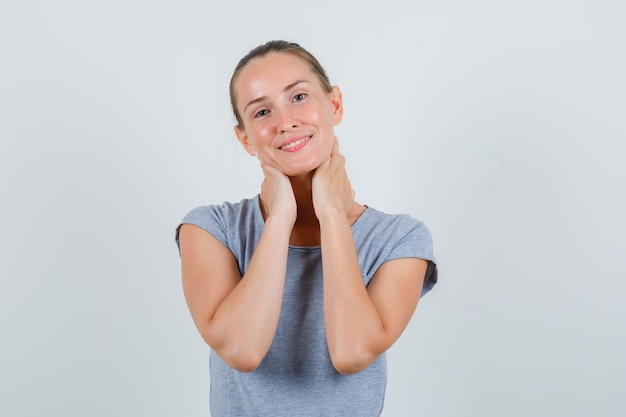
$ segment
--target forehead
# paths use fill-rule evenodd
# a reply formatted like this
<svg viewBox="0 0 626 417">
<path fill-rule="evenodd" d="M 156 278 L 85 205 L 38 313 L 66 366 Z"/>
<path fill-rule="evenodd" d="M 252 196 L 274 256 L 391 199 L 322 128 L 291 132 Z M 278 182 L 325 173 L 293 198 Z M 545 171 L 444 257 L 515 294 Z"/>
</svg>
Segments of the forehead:
<svg viewBox="0 0 626 417">
<path fill-rule="evenodd" d="M 264 56 L 252 59 L 241 71 L 234 83 L 234 87 L 236 94 L 242 101 L 251 96 L 266 95 L 276 90 L 281 91 L 286 86 L 297 80 L 308 81 L 312 81 L 316 79 L 315 75 L 306 61 L 300 57 L 291 53 L 271 52 Z"/>
</svg>

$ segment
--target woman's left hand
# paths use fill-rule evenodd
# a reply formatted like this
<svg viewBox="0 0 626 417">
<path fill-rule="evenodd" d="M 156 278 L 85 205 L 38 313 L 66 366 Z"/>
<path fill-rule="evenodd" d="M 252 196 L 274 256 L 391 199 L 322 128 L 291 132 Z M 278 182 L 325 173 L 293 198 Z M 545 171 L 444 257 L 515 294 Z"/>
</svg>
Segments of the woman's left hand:
<svg viewBox="0 0 626 417">
<path fill-rule="evenodd" d="M 347 217 L 351 210 L 354 202 L 354 193 L 345 168 L 345 158 L 339 152 L 337 139 L 335 138 L 333 149 L 328 159 L 317 168 L 313 175 L 312 190 L 314 210 L 318 219 L 322 220 L 326 215 L 341 214 Z"/>
</svg>

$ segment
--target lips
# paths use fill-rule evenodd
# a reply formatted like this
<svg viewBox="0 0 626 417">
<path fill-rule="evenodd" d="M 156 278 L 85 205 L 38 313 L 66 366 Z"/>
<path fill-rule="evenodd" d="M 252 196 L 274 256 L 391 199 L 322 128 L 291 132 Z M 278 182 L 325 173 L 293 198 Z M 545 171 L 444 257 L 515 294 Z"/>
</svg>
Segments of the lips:
<svg viewBox="0 0 626 417">
<path fill-rule="evenodd" d="M 289 151 L 292 150 L 296 150 L 301 147 L 307 142 L 311 139 L 312 136 L 302 136 L 304 137 L 294 138 L 290 139 L 287 143 L 278 148 L 281 150 Z"/>
</svg>

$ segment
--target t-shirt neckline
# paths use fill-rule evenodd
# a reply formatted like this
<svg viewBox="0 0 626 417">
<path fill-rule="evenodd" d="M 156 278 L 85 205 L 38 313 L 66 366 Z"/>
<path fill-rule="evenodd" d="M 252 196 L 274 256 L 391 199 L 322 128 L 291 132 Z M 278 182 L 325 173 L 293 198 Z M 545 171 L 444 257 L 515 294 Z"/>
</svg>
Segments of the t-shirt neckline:
<svg viewBox="0 0 626 417">
<path fill-rule="evenodd" d="M 256 222 L 262 226 L 264 226 L 265 223 L 260 206 L 260 196 L 261 195 L 257 194 L 254 199 L 254 207 Z M 365 209 L 354 222 L 351 226 L 353 234 L 355 231 L 363 221 L 362 219 L 367 216 L 369 216 L 369 213 L 373 211 L 368 205 L 364 205 Z M 320 245 L 313 246 L 309 246 L 289 245 L 289 249 L 301 250 L 304 249 L 321 249 Z"/>
</svg>

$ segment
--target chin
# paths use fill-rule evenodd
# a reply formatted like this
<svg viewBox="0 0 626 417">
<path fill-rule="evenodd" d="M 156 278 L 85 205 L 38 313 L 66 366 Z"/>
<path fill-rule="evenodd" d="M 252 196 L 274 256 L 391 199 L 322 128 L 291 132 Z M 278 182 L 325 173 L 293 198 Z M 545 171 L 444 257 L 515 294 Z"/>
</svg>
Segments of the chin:
<svg viewBox="0 0 626 417">
<path fill-rule="evenodd" d="M 296 167 L 292 167 L 288 168 L 283 171 L 286 175 L 295 177 L 312 173 L 325 161 L 323 160 L 319 161 L 315 160 L 307 163 L 304 163 Z"/>
<path fill-rule="evenodd" d="M 286 175 L 290 177 L 297 177 L 309 175 L 313 173 L 315 171 L 316 167 L 311 168 L 291 169 L 286 169 L 282 172 Z"/>
<path fill-rule="evenodd" d="M 312 175 L 315 170 L 316 169 L 313 169 L 309 170 L 297 170 L 287 171 L 283 173 L 289 177 L 298 177 Z"/>
</svg>

